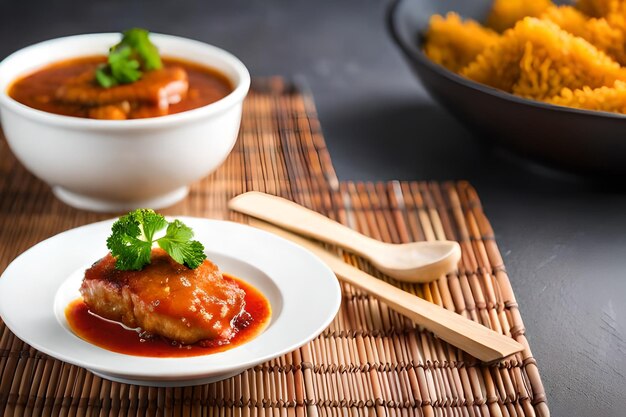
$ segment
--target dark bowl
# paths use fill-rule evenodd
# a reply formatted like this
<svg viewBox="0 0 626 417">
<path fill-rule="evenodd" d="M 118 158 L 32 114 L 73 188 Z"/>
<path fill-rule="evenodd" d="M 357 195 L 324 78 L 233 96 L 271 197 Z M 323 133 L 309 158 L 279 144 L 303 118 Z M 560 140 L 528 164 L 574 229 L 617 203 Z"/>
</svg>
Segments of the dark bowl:
<svg viewBox="0 0 626 417">
<path fill-rule="evenodd" d="M 626 115 L 574 109 L 521 98 L 475 82 L 460 76 L 431 61 L 422 51 L 421 44 L 431 15 L 455 11 L 464 17 L 484 22 L 493 0 L 396 0 L 390 6 L 388 12 L 388 27 L 395 41 L 429 93 L 454 116 L 476 133 L 477 137 L 505 147 L 517 153 L 543 163 L 579 173 L 602 174 L 626 174 Z"/>
</svg>

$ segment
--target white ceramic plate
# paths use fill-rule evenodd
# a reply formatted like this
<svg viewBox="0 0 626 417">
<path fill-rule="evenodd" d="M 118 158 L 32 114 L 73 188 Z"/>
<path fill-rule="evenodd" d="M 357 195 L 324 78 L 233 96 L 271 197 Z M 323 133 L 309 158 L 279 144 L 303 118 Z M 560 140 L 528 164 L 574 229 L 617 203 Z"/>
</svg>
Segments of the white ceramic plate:
<svg viewBox="0 0 626 417">
<path fill-rule="evenodd" d="M 79 338 L 70 330 L 63 313 L 68 303 L 79 296 L 78 289 L 85 269 L 107 253 L 106 242 L 113 220 L 96 223 L 70 230 L 50 238 L 32 247 L 13 261 L 0 277 L 0 315 L 6 324 L 19 338 L 40 351 L 66 362 L 86 368 L 98 375 L 115 381 L 152 386 L 179 386 L 200 384 L 220 380 L 237 374 L 248 368 L 293 350 L 310 341 L 329 325 L 337 312 L 341 301 L 340 287 L 332 271 L 312 254 L 288 241 L 263 231 L 232 222 L 180 217 L 182 221 L 194 229 L 196 239 L 204 244 L 207 254 L 222 270 L 250 282 L 269 299 L 272 309 L 271 322 L 262 334 L 247 343 L 224 352 L 188 358 L 158 358 L 140 357 L 112 352 L 91 344 Z"/>
</svg>

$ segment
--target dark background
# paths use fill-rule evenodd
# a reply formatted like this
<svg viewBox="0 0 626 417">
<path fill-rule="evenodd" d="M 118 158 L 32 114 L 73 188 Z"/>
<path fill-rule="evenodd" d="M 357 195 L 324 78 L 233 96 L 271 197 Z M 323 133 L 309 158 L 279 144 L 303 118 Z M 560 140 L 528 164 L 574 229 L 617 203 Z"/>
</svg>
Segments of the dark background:
<svg viewBox="0 0 626 417">
<path fill-rule="evenodd" d="M 313 91 L 328 146 L 340 179 L 369 180 L 405 179 L 422 180 L 469 179 L 477 189 L 496 234 L 523 316 L 532 350 L 538 361 L 553 416 L 623 416 L 626 411 L 626 193 L 617 186 L 621 179 L 590 181 L 535 165 L 500 150 L 480 145 L 470 133 L 430 99 L 408 70 L 385 28 L 386 2 L 369 0 L 312 1 L 185 1 L 171 2 L 112 0 L 99 2 L 77 1 L 0 0 L 0 57 L 29 44 L 54 37 L 90 32 L 117 31 L 134 26 L 205 41 L 233 52 L 245 62 L 253 75 L 282 75 L 298 79 Z"/>
</svg>

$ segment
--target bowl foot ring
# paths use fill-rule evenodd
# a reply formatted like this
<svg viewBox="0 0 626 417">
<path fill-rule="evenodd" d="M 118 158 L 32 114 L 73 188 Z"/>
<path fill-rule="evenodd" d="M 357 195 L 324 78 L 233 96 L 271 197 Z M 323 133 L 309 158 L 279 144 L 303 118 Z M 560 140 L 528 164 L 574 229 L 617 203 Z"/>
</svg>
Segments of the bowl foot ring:
<svg viewBox="0 0 626 417">
<path fill-rule="evenodd" d="M 185 186 L 159 196 L 142 200 L 122 201 L 101 199 L 88 196 L 70 191 L 63 187 L 59 186 L 53 186 L 52 191 L 57 198 L 72 207 L 85 210 L 97 212 L 126 212 L 138 208 L 142 208 L 161 209 L 172 205 L 184 199 L 188 194 L 189 188 Z"/>
<path fill-rule="evenodd" d="M 201 385 L 215 382 L 235 376 L 244 371 L 240 370 L 233 372 L 217 375 L 210 377 L 187 380 L 137 380 L 114 376 L 109 374 L 97 372 L 97 371 L 90 370 L 93 374 L 105 379 L 116 382 L 145 386 L 160 387 L 181 387 L 186 386 Z"/>
</svg>

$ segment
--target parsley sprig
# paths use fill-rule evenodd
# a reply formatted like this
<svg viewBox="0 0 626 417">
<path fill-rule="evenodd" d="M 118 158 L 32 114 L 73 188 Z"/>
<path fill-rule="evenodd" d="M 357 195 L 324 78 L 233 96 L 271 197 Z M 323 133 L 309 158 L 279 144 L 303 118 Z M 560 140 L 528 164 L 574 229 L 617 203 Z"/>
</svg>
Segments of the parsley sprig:
<svg viewBox="0 0 626 417">
<path fill-rule="evenodd" d="M 139 270 L 150 263 L 151 251 L 155 243 L 169 254 L 175 261 L 192 269 L 197 268 L 206 258 L 203 245 L 195 240 L 191 240 L 193 236 L 193 230 L 177 219 L 170 223 L 161 215 L 150 209 L 138 209 L 118 219 L 112 226 L 112 233 L 107 240 L 107 246 L 116 260 L 116 269 L 123 270 Z M 163 230 L 166 227 L 165 235 L 156 239 L 157 233 Z"/>
<path fill-rule="evenodd" d="M 119 84 L 130 83 L 134 82 L 140 79 L 144 71 L 150 71 L 162 68 L 162 64 L 157 47 L 149 40 L 149 33 L 146 29 L 134 28 L 123 32 L 122 40 L 116 45 L 110 48 L 107 64 L 98 68 L 96 72 L 96 80 L 103 88 L 109 88 Z"/>
</svg>

